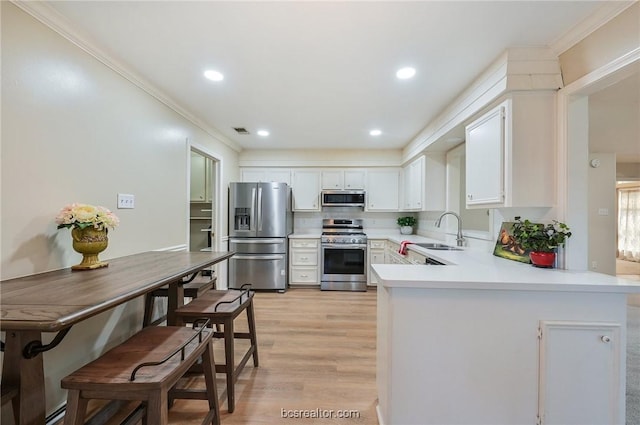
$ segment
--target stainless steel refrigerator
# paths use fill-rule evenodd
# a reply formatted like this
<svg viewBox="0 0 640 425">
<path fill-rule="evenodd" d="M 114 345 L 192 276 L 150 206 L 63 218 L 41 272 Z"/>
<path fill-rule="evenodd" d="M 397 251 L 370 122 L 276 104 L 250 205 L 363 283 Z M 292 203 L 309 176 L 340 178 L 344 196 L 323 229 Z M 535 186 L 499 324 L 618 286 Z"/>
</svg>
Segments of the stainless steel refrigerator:
<svg viewBox="0 0 640 425">
<path fill-rule="evenodd" d="M 229 288 L 240 288 L 243 284 L 250 283 L 253 289 L 259 289 L 285 291 L 288 283 L 288 249 L 287 236 L 293 232 L 293 216 L 291 204 L 291 190 L 287 183 L 229 183 L 229 250 L 237 252 L 229 261 Z"/>
</svg>

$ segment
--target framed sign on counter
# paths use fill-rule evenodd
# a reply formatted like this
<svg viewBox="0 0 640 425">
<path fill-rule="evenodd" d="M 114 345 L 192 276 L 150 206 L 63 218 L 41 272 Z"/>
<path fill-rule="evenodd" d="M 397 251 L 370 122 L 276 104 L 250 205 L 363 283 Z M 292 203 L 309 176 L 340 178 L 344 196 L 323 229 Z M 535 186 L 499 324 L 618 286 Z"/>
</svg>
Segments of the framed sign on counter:
<svg viewBox="0 0 640 425">
<path fill-rule="evenodd" d="M 501 226 L 494 250 L 494 255 L 502 258 L 525 263 L 531 263 L 529 256 L 530 251 L 523 248 L 515 239 L 512 234 L 514 222 L 503 222 Z"/>
</svg>

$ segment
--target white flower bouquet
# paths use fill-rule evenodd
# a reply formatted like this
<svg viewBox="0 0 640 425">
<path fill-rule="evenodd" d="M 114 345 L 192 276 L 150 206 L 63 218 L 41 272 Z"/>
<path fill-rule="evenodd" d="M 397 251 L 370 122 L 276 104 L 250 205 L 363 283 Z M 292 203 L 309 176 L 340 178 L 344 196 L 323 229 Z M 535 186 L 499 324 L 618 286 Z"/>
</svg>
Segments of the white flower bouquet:
<svg viewBox="0 0 640 425">
<path fill-rule="evenodd" d="M 119 223 L 118 217 L 107 208 L 100 206 L 95 206 L 84 204 L 73 203 L 64 207 L 55 218 L 55 222 L 58 224 L 57 228 L 77 228 L 82 229 L 90 227 L 100 230 L 111 228 L 115 228 Z"/>
</svg>

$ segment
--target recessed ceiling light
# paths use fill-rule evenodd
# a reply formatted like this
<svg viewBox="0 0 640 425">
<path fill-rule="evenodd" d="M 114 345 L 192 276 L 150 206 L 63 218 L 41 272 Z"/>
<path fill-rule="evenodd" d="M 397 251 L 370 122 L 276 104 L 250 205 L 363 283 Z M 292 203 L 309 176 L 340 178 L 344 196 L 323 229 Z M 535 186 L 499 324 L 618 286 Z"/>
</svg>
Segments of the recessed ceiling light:
<svg viewBox="0 0 640 425">
<path fill-rule="evenodd" d="M 408 79 L 413 77 L 416 73 L 416 72 L 415 68 L 409 67 L 404 67 L 406 68 L 402 68 L 397 71 L 396 75 L 398 79 Z"/>
<path fill-rule="evenodd" d="M 382 131 L 378 129 L 374 129 L 369 132 L 369 134 L 372 136 L 378 136 L 382 134 Z"/>
<path fill-rule="evenodd" d="M 257 134 L 260 136 L 265 137 L 270 135 L 269 131 L 265 130 L 259 130 L 258 129 Z"/>
<path fill-rule="evenodd" d="M 208 70 L 204 72 L 204 76 L 208 79 L 214 81 L 221 81 L 224 79 L 224 75 L 218 71 L 214 70 Z"/>
</svg>

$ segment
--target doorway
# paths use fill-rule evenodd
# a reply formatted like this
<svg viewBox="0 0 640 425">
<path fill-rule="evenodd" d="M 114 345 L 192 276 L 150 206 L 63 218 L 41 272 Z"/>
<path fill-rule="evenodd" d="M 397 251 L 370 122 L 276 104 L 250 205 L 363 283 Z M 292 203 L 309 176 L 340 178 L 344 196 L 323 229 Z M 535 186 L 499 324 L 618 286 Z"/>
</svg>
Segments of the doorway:
<svg viewBox="0 0 640 425">
<path fill-rule="evenodd" d="M 188 225 L 188 250 L 196 252 L 209 251 L 220 251 L 220 229 L 222 217 L 221 202 L 220 203 L 221 160 L 215 154 L 208 152 L 206 148 L 189 144 L 189 160 L 188 164 L 189 174 Z M 226 266 L 219 263 L 202 272 L 204 276 L 221 277 L 221 272 L 226 277 Z"/>
<path fill-rule="evenodd" d="M 201 251 L 212 250 L 213 240 L 215 233 L 213 228 L 214 216 L 214 210 L 213 189 L 215 182 L 213 175 L 214 162 L 211 158 L 192 148 L 190 154 L 190 187 L 189 210 L 189 251 Z"/>
<path fill-rule="evenodd" d="M 640 240 L 637 239 L 640 234 L 640 181 L 629 181 L 619 180 L 616 185 L 616 197 L 618 201 L 617 222 L 618 220 L 618 236 L 616 258 L 616 275 L 623 278 L 640 281 Z"/>
<path fill-rule="evenodd" d="M 640 83 L 640 50 L 629 55 L 589 74 L 559 91 L 559 129 L 560 163 L 565 165 L 559 169 L 558 183 L 560 216 L 570 223 L 573 233 L 566 252 L 566 268 L 574 270 L 591 270 L 615 275 L 615 263 L 617 248 L 617 213 L 616 184 L 622 163 L 640 163 L 640 153 L 637 142 L 640 136 L 637 115 L 630 118 L 628 114 L 638 113 L 639 90 L 630 88 Z M 623 101 L 635 103 L 634 109 L 621 105 L 623 94 L 631 98 Z M 627 125 L 635 122 L 636 127 L 627 128 L 627 134 L 622 130 Z M 594 201 L 598 195 L 602 201 Z M 600 179 L 592 178 L 599 173 Z"/>
</svg>

